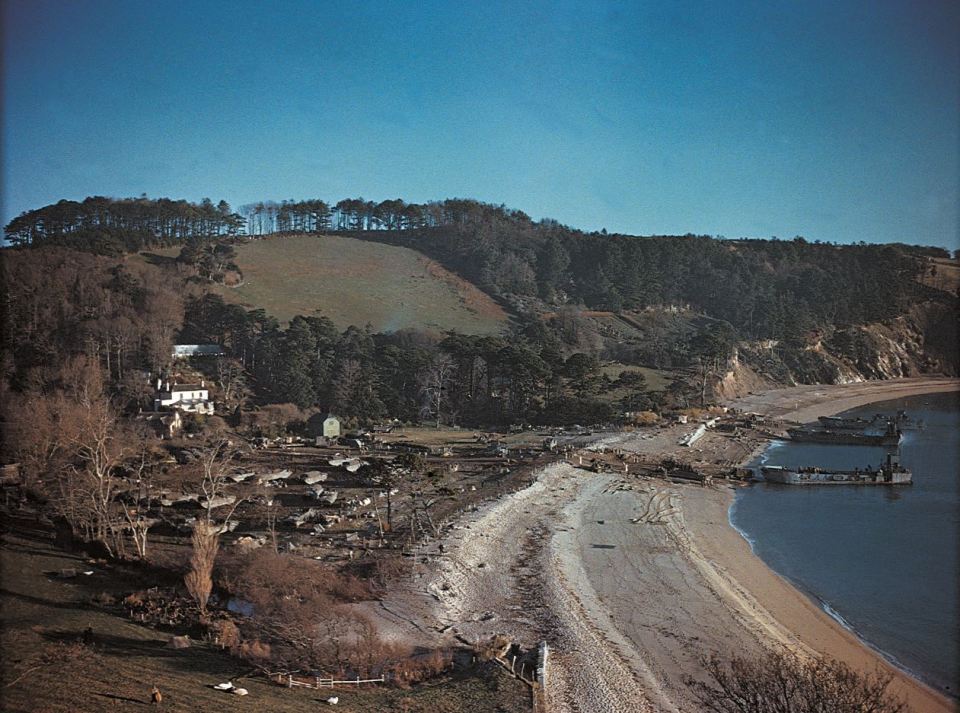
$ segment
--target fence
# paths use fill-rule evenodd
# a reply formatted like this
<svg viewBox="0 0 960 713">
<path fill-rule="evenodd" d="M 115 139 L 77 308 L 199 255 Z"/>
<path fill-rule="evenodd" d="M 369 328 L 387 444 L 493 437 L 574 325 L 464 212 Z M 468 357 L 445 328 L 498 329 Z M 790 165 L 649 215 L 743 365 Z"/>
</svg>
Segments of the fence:
<svg viewBox="0 0 960 713">
<path fill-rule="evenodd" d="M 548 644 L 544 640 L 539 646 L 535 665 L 524 661 L 518 662 L 518 657 L 514 656 L 495 657 L 493 660 L 508 670 L 516 677 L 530 686 L 534 713 L 547 713 L 545 694 L 547 682 L 547 673 L 549 650 Z"/>
<path fill-rule="evenodd" d="M 538 658 L 536 672 L 536 685 L 533 690 L 533 705 L 534 713 L 546 713 L 547 709 L 546 697 L 548 673 L 549 648 L 547 642 L 543 641 L 540 645 L 538 653 Z"/>
<path fill-rule="evenodd" d="M 289 688 L 298 687 L 303 687 L 312 689 L 331 688 L 337 685 L 358 685 L 368 683 L 384 683 L 386 679 L 383 677 L 371 679 L 361 679 L 359 676 L 354 679 L 344 680 L 336 680 L 332 678 L 312 677 L 314 678 L 298 677 L 294 677 L 293 674 L 279 672 L 267 674 L 268 678 L 276 683 L 283 685 Z"/>
</svg>

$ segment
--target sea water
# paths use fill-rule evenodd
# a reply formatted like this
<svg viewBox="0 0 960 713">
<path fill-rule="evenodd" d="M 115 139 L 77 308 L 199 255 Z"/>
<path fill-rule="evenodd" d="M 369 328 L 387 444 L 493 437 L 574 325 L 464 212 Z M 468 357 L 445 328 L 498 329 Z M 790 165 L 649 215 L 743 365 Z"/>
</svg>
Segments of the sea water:
<svg viewBox="0 0 960 713">
<path fill-rule="evenodd" d="M 863 417 L 905 409 L 912 422 L 922 421 L 922 427 L 907 427 L 901 447 L 901 462 L 914 473 L 912 486 L 795 486 L 761 483 L 740 490 L 730 510 L 730 520 L 761 559 L 818 602 L 822 609 L 898 666 L 956 698 L 960 669 L 960 566 L 960 399 L 956 393 L 919 396 L 873 404 L 842 414 Z M 878 467 L 887 453 L 884 448 L 774 442 L 754 465 L 814 466 L 845 469 Z"/>
</svg>

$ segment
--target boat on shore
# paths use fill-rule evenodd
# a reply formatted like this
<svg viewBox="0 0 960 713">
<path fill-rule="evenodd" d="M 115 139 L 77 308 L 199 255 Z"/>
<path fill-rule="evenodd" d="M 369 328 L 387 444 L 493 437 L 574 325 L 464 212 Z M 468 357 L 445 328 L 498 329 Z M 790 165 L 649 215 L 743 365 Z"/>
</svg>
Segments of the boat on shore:
<svg viewBox="0 0 960 713">
<path fill-rule="evenodd" d="M 902 430 L 892 421 L 888 421 L 885 430 L 868 429 L 858 431 L 847 427 L 833 428 L 791 428 L 786 431 L 791 441 L 842 445 L 853 445 L 895 447 L 900 445 L 902 438 Z"/>
<path fill-rule="evenodd" d="M 898 454 L 890 453 L 884 463 L 876 469 L 872 468 L 848 470 L 824 469 L 817 467 L 806 467 L 792 468 L 781 466 L 763 466 L 759 469 L 765 481 L 790 485 L 907 485 L 912 483 L 912 472 L 900 464 Z"/>
</svg>

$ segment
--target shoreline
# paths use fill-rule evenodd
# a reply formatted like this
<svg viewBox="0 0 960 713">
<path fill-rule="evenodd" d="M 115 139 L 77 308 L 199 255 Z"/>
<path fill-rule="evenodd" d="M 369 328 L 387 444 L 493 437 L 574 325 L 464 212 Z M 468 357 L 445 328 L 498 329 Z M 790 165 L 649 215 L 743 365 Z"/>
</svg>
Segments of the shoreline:
<svg viewBox="0 0 960 713">
<path fill-rule="evenodd" d="M 532 485 L 485 505 L 452 523 L 440 541 L 421 546 L 416 554 L 429 567 L 389 595 L 379 613 L 381 622 L 394 628 L 398 636 L 423 641 L 481 641 L 499 633 L 530 648 L 545 639 L 552 645 L 546 697 L 549 711 L 676 713 L 701 709 L 687 682 L 689 677 L 707 680 L 700 659 L 713 652 L 726 659 L 733 653 L 749 656 L 783 648 L 801 655 L 827 654 L 863 671 L 883 670 L 893 673 L 891 689 L 907 701 L 914 713 L 947 713 L 958 710 L 954 701 L 897 667 L 828 615 L 811 597 L 766 565 L 729 519 L 735 486 L 703 487 L 613 473 L 598 474 L 562 461 L 543 467 Z M 749 396 L 732 406 L 781 418 L 783 414 L 828 415 L 861 405 L 915 394 L 960 390 L 959 379 L 917 379 L 836 386 L 798 387 Z M 681 453 L 676 441 L 687 427 L 609 435 L 603 443 L 634 453 L 660 457 Z M 730 458 L 731 441 L 713 433 L 695 450 L 703 458 Z M 769 438 L 744 444 L 736 461 L 745 462 L 769 446 Z"/>
<path fill-rule="evenodd" d="M 822 637 L 817 650 L 848 662 L 856 662 L 869 671 L 869 664 L 890 671 L 895 675 L 890 688 L 906 699 L 914 711 L 955 711 L 960 709 L 958 699 L 926 682 L 919 673 L 910 670 L 889 653 L 876 646 L 862 636 L 838 614 L 833 615 L 828 611 L 830 604 L 777 572 L 754 552 L 755 543 L 732 522 L 737 494 L 732 490 L 728 492 L 727 524 L 749 551 L 749 556 L 755 559 L 774 576 L 805 599 L 813 608 L 813 614 L 843 638 L 851 638 L 850 645 L 861 648 L 862 653 L 848 650 L 822 633 L 813 631 L 814 625 L 801 621 L 791 622 L 800 639 Z M 838 387 L 800 387 L 753 395 L 735 402 L 752 408 L 762 414 L 800 422 L 812 421 L 821 416 L 830 416 L 863 406 L 912 396 L 960 391 L 960 379 L 911 379 L 888 382 L 866 382 Z M 759 448 L 739 465 L 744 466 L 769 447 L 769 442 Z M 805 634 L 803 628 L 812 629 Z"/>
</svg>

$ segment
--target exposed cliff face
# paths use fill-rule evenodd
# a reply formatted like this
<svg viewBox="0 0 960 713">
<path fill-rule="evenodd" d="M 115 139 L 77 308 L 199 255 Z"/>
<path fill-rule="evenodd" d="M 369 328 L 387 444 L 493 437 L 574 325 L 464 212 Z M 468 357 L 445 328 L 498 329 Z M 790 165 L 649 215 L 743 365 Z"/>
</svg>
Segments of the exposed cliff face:
<svg viewBox="0 0 960 713">
<path fill-rule="evenodd" d="M 791 345 L 775 342 L 743 344 L 735 358 L 730 361 L 728 372 L 716 383 L 715 392 L 719 398 L 729 398 L 728 394 L 754 390 L 750 385 L 755 378 L 788 385 L 811 383 L 841 384 L 869 380 L 881 380 L 935 374 L 958 375 L 959 362 L 957 313 L 954 305 L 932 302 L 915 305 L 908 313 L 888 322 L 837 329 L 807 345 Z M 744 378 L 745 368 L 753 375 Z"/>
<path fill-rule="evenodd" d="M 908 313 L 888 322 L 839 330 L 823 343 L 825 351 L 865 379 L 887 379 L 932 374 L 958 375 L 958 343 L 957 314 L 952 306 L 932 302 L 913 306 Z"/>
<path fill-rule="evenodd" d="M 740 357 L 738 350 L 727 364 L 727 370 L 712 386 L 713 400 L 732 400 L 746 395 L 750 393 L 772 388 L 777 385 L 775 381 L 759 373 L 753 368 L 745 363 Z"/>
</svg>

